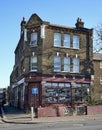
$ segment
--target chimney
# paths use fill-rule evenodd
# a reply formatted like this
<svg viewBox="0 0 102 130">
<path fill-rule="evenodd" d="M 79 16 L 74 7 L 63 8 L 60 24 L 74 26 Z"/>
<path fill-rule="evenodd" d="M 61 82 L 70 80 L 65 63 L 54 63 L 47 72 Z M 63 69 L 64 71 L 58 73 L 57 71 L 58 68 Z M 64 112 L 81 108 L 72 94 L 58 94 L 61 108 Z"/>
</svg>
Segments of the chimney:
<svg viewBox="0 0 102 130">
<path fill-rule="evenodd" d="M 23 20 L 21 22 L 21 35 L 22 35 L 26 25 L 26 21 L 24 17 L 23 16 Z"/>
<path fill-rule="evenodd" d="M 77 22 L 75 25 L 76 25 L 76 28 L 80 28 L 78 27 L 84 28 L 84 22 L 82 22 L 82 19 L 78 17 Z"/>
</svg>

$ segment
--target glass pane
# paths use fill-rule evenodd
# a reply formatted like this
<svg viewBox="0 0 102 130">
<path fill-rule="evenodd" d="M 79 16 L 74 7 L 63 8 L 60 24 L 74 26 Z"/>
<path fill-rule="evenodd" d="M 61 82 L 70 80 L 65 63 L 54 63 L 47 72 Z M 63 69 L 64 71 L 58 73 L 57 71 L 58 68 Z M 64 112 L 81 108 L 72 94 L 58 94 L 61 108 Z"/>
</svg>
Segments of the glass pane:
<svg viewBox="0 0 102 130">
<path fill-rule="evenodd" d="M 52 83 L 52 87 L 58 87 L 58 83 Z"/>
<path fill-rule="evenodd" d="M 79 36 L 73 36 L 73 48 L 79 49 Z"/>
<path fill-rule="evenodd" d="M 31 40 L 30 44 L 33 45 L 37 45 L 37 33 L 32 33 L 31 36 Z"/>
<path fill-rule="evenodd" d="M 68 88 L 59 88 L 59 96 L 70 96 L 71 94 L 71 90 Z"/>
<path fill-rule="evenodd" d="M 59 87 L 64 87 L 64 83 L 59 83 Z"/>
<path fill-rule="evenodd" d="M 60 57 L 56 56 L 55 58 L 54 56 L 54 71 L 60 71 L 61 69 L 61 64 Z"/>
<path fill-rule="evenodd" d="M 58 96 L 58 89 L 56 88 L 47 88 L 46 91 L 46 96 Z"/>
<path fill-rule="evenodd" d="M 70 72 L 70 58 L 68 57 L 64 57 L 64 71 Z"/>
<path fill-rule="evenodd" d="M 69 97 L 61 97 L 63 96 L 59 97 L 58 101 L 62 103 L 66 102 L 70 102 L 71 100 L 71 98 Z"/>
<path fill-rule="evenodd" d="M 70 87 L 70 83 L 65 83 L 65 87 Z"/>
<path fill-rule="evenodd" d="M 71 92 L 70 83 L 56 83 L 52 82 L 54 83 L 47 82 L 46 85 L 46 102 L 52 103 L 55 102 L 62 102 L 62 103 L 66 102 L 70 102 L 71 100 Z"/>
<path fill-rule="evenodd" d="M 37 33 L 32 33 L 31 36 L 31 41 L 33 41 L 37 39 Z"/>
<path fill-rule="evenodd" d="M 82 90 L 80 89 L 76 89 L 75 92 L 76 97 L 77 96 L 81 96 L 82 94 Z"/>
<path fill-rule="evenodd" d="M 61 34 L 59 33 L 54 33 L 54 46 L 61 46 Z"/>
<path fill-rule="evenodd" d="M 73 58 L 73 72 L 79 73 L 79 58 Z"/>
<path fill-rule="evenodd" d="M 82 84 L 82 87 L 89 87 L 89 84 Z"/>
<path fill-rule="evenodd" d="M 82 102 L 82 97 L 75 96 L 75 101 L 78 102 Z"/>
<path fill-rule="evenodd" d="M 31 71 L 37 71 L 37 57 L 31 57 Z"/>
<path fill-rule="evenodd" d="M 76 87 L 81 87 L 81 84 L 76 84 Z"/>
<path fill-rule="evenodd" d="M 48 82 L 44 85 L 47 87 L 51 87 L 52 86 L 50 82 Z"/>
<path fill-rule="evenodd" d="M 70 47 L 70 35 L 66 34 L 64 34 L 64 46 L 66 47 Z"/>
<path fill-rule="evenodd" d="M 102 62 L 100 62 L 100 68 L 102 68 Z"/>
<path fill-rule="evenodd" d="M 46 97 L 46 102 L 53 103 L 54 103 L 58 102 L 58 98 L 56 97 Z"/>
<path fill-rule="evenodd" d="M 32 63 L 36 63 L 37 61 L 37 57 L 31 57 L 31 61 Z"/>
</svg>

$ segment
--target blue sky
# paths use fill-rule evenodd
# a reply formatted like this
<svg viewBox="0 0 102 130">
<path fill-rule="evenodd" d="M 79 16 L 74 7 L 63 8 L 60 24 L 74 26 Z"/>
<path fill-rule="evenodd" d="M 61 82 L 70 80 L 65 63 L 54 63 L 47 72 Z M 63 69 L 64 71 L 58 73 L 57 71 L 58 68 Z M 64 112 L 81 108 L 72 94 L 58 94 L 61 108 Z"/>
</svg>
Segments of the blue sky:
<svg viewBox="0 0 102 130">
<path fill-rule="evenodd" d="M 14 51 L 16 47 L 20 37 L 20 23 L 22 19 L 23 15 L 25 17 L 27 21 L 33 13 L 37 13 L 40 17 L 42 19 L 45 21 L 48 21 L 52 23 L 57 24 L 69 26 L 74 27 L 76 22 L 76 20 L 79 16 L 85 23 L 85 27 L 92 28 L 96 27 L 98 24 L 102 23 L 102 0 L 0 0 L 0 88 L 5 87 L 7 87 L 9 84 L 9 78 L 13 68 L 14 62 Z"/>
</svg>

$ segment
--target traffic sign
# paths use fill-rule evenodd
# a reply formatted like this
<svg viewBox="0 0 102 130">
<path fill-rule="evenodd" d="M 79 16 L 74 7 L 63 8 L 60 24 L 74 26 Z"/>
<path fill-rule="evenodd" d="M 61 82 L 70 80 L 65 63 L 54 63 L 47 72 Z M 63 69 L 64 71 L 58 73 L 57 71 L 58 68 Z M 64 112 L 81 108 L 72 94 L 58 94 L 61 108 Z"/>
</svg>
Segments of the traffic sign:
<svg viewBox="0 0 102 130">
<path fill-rule="evenodd" d="M 38 88 L 32 88 L 32 94 L 38 94 Z"/>
</svg>

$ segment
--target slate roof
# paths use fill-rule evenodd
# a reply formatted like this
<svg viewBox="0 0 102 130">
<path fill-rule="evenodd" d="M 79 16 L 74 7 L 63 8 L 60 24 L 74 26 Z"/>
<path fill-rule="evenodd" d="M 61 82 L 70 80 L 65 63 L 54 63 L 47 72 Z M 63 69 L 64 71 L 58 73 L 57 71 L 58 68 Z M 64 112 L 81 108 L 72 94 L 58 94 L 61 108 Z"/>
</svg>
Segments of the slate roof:
<svg viewBox="0 0 102 130">
<path fill-rule="evenodd" d="M 102 54 L 100 53 L 94 53 L 93 56 L 93 60 L 100 60 L 98 61 L 102 60 Z"/>
</svg>

